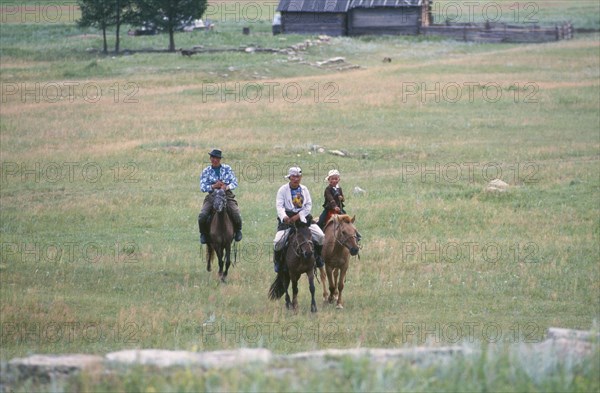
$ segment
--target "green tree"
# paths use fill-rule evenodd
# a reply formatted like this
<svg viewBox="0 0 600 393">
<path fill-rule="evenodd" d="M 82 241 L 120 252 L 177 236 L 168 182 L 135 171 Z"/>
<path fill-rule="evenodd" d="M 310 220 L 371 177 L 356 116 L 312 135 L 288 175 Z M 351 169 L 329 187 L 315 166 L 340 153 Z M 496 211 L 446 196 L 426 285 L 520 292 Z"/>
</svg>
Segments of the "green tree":
<svg viewBox="0 0 600 393">
<path fill-rule="evenodd" d="M 134 0 L 135 6 L 134 14 L 136 22 L 151 23 L 159 29 L 168 32 L 169 36 L 169 51 L 175 51 L 174 32 L 179 29 L 182 25 L 192 20 L 201 18 L 205 11 L 207 6 L 207 0 Z"/>
<path fill-rule="evenodd" d="M 81 18 L 77 24 L 82 27 L 95 27 L 102 30 L 103 40 L 103 53 L 108 53 L 108 49 L 106 33 L 107 28 L 111 26 L 116 26 L 115 52 L 119 53 L 120 37 L 120 26 L 122 22 L 122 16 L 123 11 L 129 4 L 129 0 L 77 0 L 81 11 Z"/>
</svg>

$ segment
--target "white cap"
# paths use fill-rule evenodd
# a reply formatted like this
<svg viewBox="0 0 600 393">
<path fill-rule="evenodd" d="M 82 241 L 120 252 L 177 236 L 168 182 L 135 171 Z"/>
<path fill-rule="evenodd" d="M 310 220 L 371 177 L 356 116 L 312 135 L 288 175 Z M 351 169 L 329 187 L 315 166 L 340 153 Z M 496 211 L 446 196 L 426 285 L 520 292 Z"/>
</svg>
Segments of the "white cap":
<svg viewBox="0 0 600 393">
<path fill-rule="evenodd" d="M 302 176 L 302 172 L 300 167 L 290 167 L 288 173 L 288 175 L 284 177 L 287 178 L 288 178 L 291 176 Z"/>
<path fill-rule="evenodd" d="M 324 179 L 327 181 L 329 181 L 329 178 L 333 176 L 338 176 L 339 178 L 340 174 L 339 171 L 335 169 L 333 169 L 329 171 L 327 177 Z"/>
</svg>

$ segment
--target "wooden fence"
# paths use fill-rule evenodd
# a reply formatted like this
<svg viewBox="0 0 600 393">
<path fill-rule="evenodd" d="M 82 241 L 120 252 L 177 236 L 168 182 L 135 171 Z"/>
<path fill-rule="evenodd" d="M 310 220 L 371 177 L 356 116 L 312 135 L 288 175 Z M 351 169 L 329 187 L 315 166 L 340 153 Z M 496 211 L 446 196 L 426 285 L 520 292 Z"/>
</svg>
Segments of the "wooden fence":
<svg viewBox="0 0 600 393">
<path fill-rule="evenodd" d="M 487 24 L 465 24 L 433 25 L 421 27 L 420 33 L 424 35 L 449 37 L 458 40 L 488 43 L 537 43 L 555 41 L 573 38 L 574 29 L 571 23 L 567 22 L 562 24 L 551 27 L 541 27 L 537 25 L 530 26 L 486 23 Z"/>
</svg>

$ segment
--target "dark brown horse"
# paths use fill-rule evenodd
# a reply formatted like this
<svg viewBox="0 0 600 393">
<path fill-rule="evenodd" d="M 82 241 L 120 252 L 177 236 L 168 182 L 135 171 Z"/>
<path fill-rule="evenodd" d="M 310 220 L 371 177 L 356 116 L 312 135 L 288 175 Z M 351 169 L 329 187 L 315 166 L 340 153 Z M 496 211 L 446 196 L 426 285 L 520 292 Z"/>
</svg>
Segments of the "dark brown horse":
<svg viewBox="0 0 600 393">
<path fill-rule="evenodd" d="M 207 271 L 211 271 L 211 264 L 214 254 L 216 253 L 219 265 L 219 277 L 224 283 L 231 263 L 231 246 L 234 236 L 233 224 L 227 211 L 227 198 L 224 190 L 216 190 L 214 193 L 212 216 L 210 223 L 210 229 L 206 255 L 207 259 Z M 225 262 L 225 270 L 223 269 Z"/>
<path fill-rule="evenodd" d="M 357 231 L 354 225 L 355 218 L 345 215 L 333 215 L 324 227 L 325 238 L 324 238 L 322 255 L 325 262 L 325 268 L 320 268 L 320 275 L 323 288 L 323 298 L 330 303 L 337 301 L 337 308 L 343 309 L 342 292 L 344 287 L 344 283 L 349 264 L 350 256 L 356 256 L 359 252 L 359 247 L 357 237 Z M 329 296 L 325 284 L 325 269 L 329 286 Z"/>
<path fill-rule="evenodd" d="M 292 226 L 289 234 L 287 250 L 284 254 L 285 256 L 275 280 L 270 288 L 269 297 L 272 300 L 276 300 L 286 294 L 286 307 L 289 309 L 297 310 L 298 304 L 297 298 L 298 290 L 298 282 L 302 274 L 306 273 L 308 277 L 310 293 L 311 293 L 311 312 L 317 312 L 315 297 L 314 272 L 315 267 L 314 248 L 312 240 L 312 235 L 308 226 L 296 222 L 296 226 Z M 291 280 L 293 296 L 291 302 L 287 291 Z"/>
</svg>

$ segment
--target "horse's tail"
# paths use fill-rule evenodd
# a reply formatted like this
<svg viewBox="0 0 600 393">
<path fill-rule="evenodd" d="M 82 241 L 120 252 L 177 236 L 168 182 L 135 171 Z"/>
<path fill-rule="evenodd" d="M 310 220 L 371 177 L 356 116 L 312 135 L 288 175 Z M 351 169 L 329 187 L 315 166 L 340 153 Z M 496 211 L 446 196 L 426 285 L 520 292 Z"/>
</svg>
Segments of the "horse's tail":
<svg viewBox="0 0 600 393">
<path fill-rule="evenodd" d="M 287 273 L 282 272 L 278 272 L 276 278 L 272 284 L 269 291 L 269 299 L 272 300 L 276 300 L 280 298 L 285 294 L 286 290 L 285 286 L 284 285 L 284 275 Z"/>
</svg>

